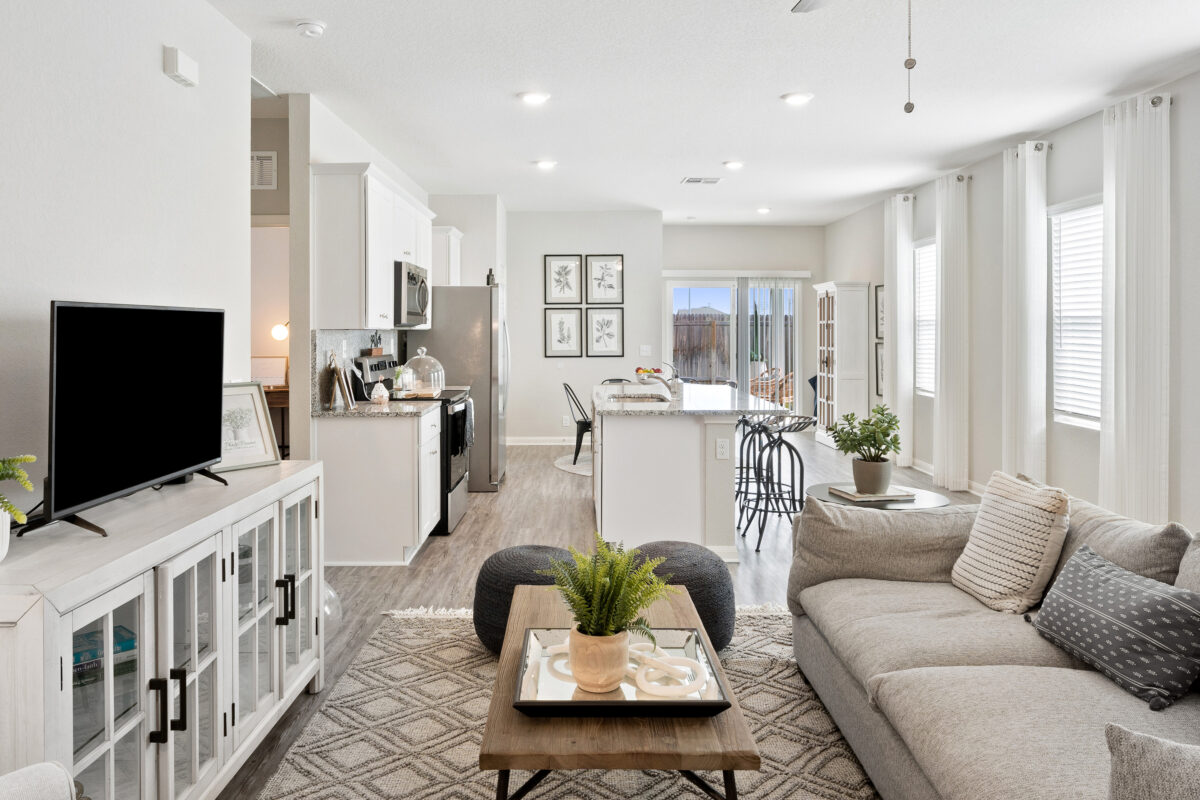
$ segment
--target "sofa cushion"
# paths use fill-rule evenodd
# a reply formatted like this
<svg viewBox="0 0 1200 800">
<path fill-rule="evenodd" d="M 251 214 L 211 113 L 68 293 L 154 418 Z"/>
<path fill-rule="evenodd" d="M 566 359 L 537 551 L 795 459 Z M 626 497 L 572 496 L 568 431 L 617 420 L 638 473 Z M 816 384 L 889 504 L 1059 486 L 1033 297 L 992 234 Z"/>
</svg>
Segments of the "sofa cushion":
<svg viewBox="0 0 1200 800">
<path fill-rule="evenodd" d="M 1034 624 L 1039 633 L 1077 658 L 1092 665 L 1131 694 L 1149 703 L 1152 709 L 1161 710 L 1185 694 L 1200 675 L 1200 594 L 1147 578 L 1121 568 L 1095 554 L 1086 544 L 1072 557 L 1051 588 Z"/>
<path fill-rule="evenodd" d="M 1200 694 L 1189 695 L 1167 710 L 1156 713 L 1096 672 L 1039 667 L 994 666 L 986 667 L 935 667 L 890 673 L 871 679 L 876 701 L 944 800 L 1108 800 L 1109 760 L 1104 727 L 1110 722 L 1184 744 L 1200 745 Z"/>
<path fill-rule="evenodd" d="M 1110 755 L 1110 779 L 1109 800 L 1194 800 L 1200 796 L 1200 747 L 1182 744 L 1128 730 L 1111 722 L 1105 729 Z"/>
<path fill-rule="evenodd" d="M 966 546 L 952 569 L 952 583 L 996 611 L 1022 613 L 1039 602 L 1055 568 L 1067 530 L 1068 495 L 1060 489 L 1032 484 L 996 470 L 990 478 Z"/>
<path fill-rule="evenodd" d="M 1175 586 L 1196 592 L 1200 592 L 1200 539 L 1194 539 L 1186 551 L 1179 565 L 1179 571 L 1174 583 Z"/>
<path fill-rule="evenodd" d="M 1070 499 L 1069 526 L 1055 572 L 1055 578 L 1079 548 L 1086 544 L 1099 555 L 1123 568 L 1148 578 L 1170 584 L 1174 582 L 1183 556 L 1192 541 L 1190 533 L 1183 526 L 1173 522 L 1160 525 L 1145 523 L 1119 515 L 1077 498 Z"/>
<path fill-rule="evenodd" d="M 818 629 L 852 675 L 866 689 L 872 676 L 894 671 L 926 666 L 1011 664 L 1083 668 L 1087 667 L 1043 638 L 1019 616 L 995 612 L 948 583 L 901 582 L 866 579 L 842 579 L 817 585 L 801 592 L 801 602 Z"/>
</svg>

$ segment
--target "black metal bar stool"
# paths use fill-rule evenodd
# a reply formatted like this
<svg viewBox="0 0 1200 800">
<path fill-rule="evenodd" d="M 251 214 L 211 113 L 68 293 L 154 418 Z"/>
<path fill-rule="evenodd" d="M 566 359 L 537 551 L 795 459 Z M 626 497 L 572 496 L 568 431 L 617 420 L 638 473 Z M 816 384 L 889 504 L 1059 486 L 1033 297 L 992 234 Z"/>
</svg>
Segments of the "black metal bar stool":
<svg viewBox="0 0 1200 800">
<path fill-rule="evenodd" d="M 756 469 L 755 465 L 761 450 L 768 438 L 768 432 L 766 424 L 770 417 L 756 416 L 741 416 L 735 426 L 735 432 L 738 443 L 738 459 L 735 469 L 735 501 L 740 508 L 736 527 L 740 529 L 747 510 L 745 500 L 750 495 L 755 479 Z"/>
<path fill-rule="evenodd" d="M 804 463 L 799 451 L 785 438 L 785 434 L 800 432 L 815 424 L 815 418 L 806 416 L 777 417 L 757 425 L 765 438 L 754 461 L 753 482 L 743 497 L 742 508 L 750 512 L 742 533 L 743 538 L 754 520 L 758 519 L 758 538 L 755 551 L 760 551 L 768 515 L 786 515 L 790 519 L 804 508 Z"/>
</svg>

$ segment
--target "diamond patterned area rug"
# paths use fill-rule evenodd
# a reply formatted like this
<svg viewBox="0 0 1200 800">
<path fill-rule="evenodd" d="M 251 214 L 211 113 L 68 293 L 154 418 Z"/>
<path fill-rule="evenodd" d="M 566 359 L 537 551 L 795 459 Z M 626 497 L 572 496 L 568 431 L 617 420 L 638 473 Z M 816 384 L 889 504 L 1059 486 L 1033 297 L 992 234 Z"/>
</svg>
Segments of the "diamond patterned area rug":
<svg viewBox="0 0 1200 800">
<path fill-rule="evenodd" d="M 358 800 L 384 798 L 443 800 L 490 800 L 496 796 L 496 773 L 478 770 L 478 757 L 498 660 L 477 641 L 468 612 L 404 612 L 387 617 L 328 695 L 323 706 L 305 728 L 262 793 L 259 800 Z M 792 655 L 790 615 L 739 608 L 735 637 L 719 656 L 763 756 L 761 771 L 737 773 L 739 795 L 758 800 L 870 800 L 878 796 L 821 702 L 801 675 Z M 534 800 L 665 800 L 703 796 L 677 774 L 654 771 L 554 771 L 529 795 Z M 513 772 L 511 786 L 520 786 L 529 773 Z M 705 775 L 719 786 L 720 773 Z"/>
</svg>

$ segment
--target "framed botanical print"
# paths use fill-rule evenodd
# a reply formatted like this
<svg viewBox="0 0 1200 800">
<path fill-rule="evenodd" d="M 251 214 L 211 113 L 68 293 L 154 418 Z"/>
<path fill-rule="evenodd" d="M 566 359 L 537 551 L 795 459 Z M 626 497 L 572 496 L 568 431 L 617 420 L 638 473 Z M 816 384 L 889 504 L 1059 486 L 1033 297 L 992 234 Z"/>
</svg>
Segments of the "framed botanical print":
<svg viewBox="0 0 1200 800">
<path fill-rule="evenodd" d="M 582 357 L 583 353 L 582 336 L 582 308 L 545 308 L 544 313 L 544 357 L 549 358 Z"/>
<path fill-rule="evenodd" d="M 587 290 L 587 303 L 600 305 L 607 304 L 623 304 L 623 255 L 586 255 Z"/>
<path fill-rule="evenodd" d="M 579 305 L 583 303 L 583 290 L 582 286 L 583 276 L 582 264 L 583 260 L 581 255 L 544 255 L 544 299 L 546 304 Z"/>
<path fill-rule="evenodd" d="M 884 285 L 879 284 L 874 287 L 875 315 L 875 338 L 880 339 L 884 339 L 885 325 Z"/>
<path fill-rule="evenodd" d="M 220 472 L 279 463 L 280 456 L 262 386 L 259 382 L 226 383 L 223 390 L 221 428 L 221 448 L 222 460 L 212 468 L 214 472 Z"/>
<path fill-rule="evenodd" d="M 885 363 L 884 342 L 875 342 L 875 394 L 880 397 L 884 397 L 885 381 L 886 376 L 885 371 Z"/>
<path fill-rule="evenodd" d="M 623 357 L 623 308 L 587 308 L 587 356 L 592 357 Z"/>
</svg>

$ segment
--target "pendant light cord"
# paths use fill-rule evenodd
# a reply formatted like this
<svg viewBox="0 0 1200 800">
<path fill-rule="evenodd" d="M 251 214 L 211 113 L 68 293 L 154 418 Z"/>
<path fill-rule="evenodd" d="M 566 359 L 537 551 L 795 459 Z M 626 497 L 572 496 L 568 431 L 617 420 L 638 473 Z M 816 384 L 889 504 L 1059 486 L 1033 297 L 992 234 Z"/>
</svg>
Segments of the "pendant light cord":
<svg viewBox="0 0 1200 800">
<path fill-rule="evenodd" d="M 907 95 L 904 110 L 907 113 L 911 113 L 915 107 L 911 99 L 911 80 L 912 70 L 915 66 L 916 62 L 912 55 L 912 0 L 907 0 L 907 42 L 908 46 L 907 57 L 904 63 L 906 70 Z"/>
</svg>

